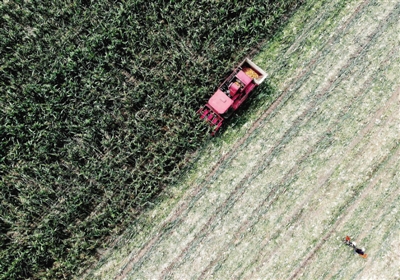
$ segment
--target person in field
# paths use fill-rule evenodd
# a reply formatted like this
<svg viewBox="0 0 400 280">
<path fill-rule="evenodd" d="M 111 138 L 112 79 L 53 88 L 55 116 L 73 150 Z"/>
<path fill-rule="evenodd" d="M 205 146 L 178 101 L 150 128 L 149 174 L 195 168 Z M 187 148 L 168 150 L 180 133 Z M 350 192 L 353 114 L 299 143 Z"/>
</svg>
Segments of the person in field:
<svg viewBox="0 0 400 280">
<path fill-rule="evenodd" d="M 356 243 L 351 241 L 350 237 L 348 236 L 346 236 L 345 240 L 345 244 L 353 248 L 357 254 L 359 254 L 361 257 L 366 258 L 367 258 L 367 254 L 365 253 L 365 249 L 363 248 L 361 249 L 356 247 Z"/>
</svg>

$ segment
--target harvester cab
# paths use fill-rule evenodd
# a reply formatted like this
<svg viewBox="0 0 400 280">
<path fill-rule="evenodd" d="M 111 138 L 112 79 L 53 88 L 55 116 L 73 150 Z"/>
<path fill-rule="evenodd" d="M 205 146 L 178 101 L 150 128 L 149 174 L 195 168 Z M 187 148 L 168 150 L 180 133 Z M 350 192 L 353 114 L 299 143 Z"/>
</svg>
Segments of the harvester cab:
<svg viewBox="0 0 400 280">
<path fill-rule="evenodd" d="M 212 128 L 212 136 L 216 133 L 222 125 L 224 120 L 230 116 L 233 112 L 237 110 L 240 106 L 248 97 L 255 87 L 261 84 L 267 76 L 266 72 L 249 59 L 245 58 L 234 70 L 217 89 L 215 93 L 211 97 L 206 104 L 197 111 L 201 119 L 205 120 Z"/>
</svg>

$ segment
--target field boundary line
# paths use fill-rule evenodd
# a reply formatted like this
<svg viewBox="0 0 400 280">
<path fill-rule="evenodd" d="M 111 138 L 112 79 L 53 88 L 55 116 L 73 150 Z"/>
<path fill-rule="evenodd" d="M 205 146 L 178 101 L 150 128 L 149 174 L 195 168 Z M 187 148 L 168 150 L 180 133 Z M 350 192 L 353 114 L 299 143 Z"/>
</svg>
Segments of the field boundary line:
<svg viewBox="0 0 400 280">
<path fill-rule="evenodd" d="M 337 84 L 338 79 L 343 79 L 345 75 L 341 74 L 342 75 L 338 75 L 336 80 L 330 80 L 328 84 L 322 89 L 320 93 L 316 94 L 315 98 L 311 104 L 294 122 L 292 126 L 287 131 L 282 138 L 279 145 L 283 143 L 287 135 L 292 133 L 293 127 L 297 127 L 300 122 L 304 121 L 305 116 L 311 111 L 320 100 L 320 98 L 330 91 L 335 84 Z M 164 278 L 172 269 L 178 261 L 180 259 L 187 253 L 194 243 L 198 236 L 202 236 L 210 227 L 210 222 L 215 219 L 216 215 L 221 213 L 219 210 L 221 207 L 218 207 L 215 214 L 212 216 L 202 228 L 188 244 L 184 249 L 180 255 L 174 259 L 166 269 L 165 268 L 160 278 Z M 361 53 L 367 49 L 371 42 L 381 30 L 380 25 L 372 34 L 373 35 L 368 36 L 369 40 L 355 51 L 355 54 L 349 57 L 348 62 L 342 68 L 338 70 L 339 73 L 343 73 L 343 69 L 346 69 L 355 64 L 352 63 Z M 235 188 L 231 193 L 228 199 L 222 204 L 222 209 L 224 209 L 226 205 L 236 193 L 239 189 L 243 188 L 243 184 L 248 180 L 248 178 L 255 176 L 253 174 L 245 177 L 238 183 L 239 187 Z M 274 149 L 278 146 L 275 146 L 270 150 L 269 155 Z M 254 131 L 255 130 L 250 130 L 249 135 Z M 247 140 L 247 137 L 242 139 Z M 254 125 L 251 127 L 255 129 Z M 391 14 L 389 13 L 388 18 Z"/>
<path fill-rule="evenodd" d="M 163 235 L 164 230 L 185 211 L 191 202 L 186 199 L 197 197 L 196 196 L 200 193 L 203 188 L 203 182 L 207 182 L 212 178 L 219 168 L 221 164 L 234 155 L 239 147 L 243 146 L 244 143 L 268 116 L 272 115 L 276 108 L 281 104 L 287 101 L 283 99 L 288 96 L 291 89 L 291 87 L 306 74 L 312 71 L 312 68 L 315 64 L 317 60 L 322 54 L 322 48 L 316 57 L 307 64 L 304 71 L 299 74 L 290 85 L 288 85 L 272 104 L 268 108 L 253 124 L 250 128 L 247 135 L 242 138 L 232 147 L 231 151 L 221 157 L 211 169 L 206 178 L 202 180 L 193 191 L 182 200 L 183 201 L 173 213 L 163 222 L 156 235 L 151 238 L 142 248 L 139 252 L 134 252 L 128 257 L 128 261 L 120 270 L 114 279 L 116 280 L 124 278 L 128 272 L 130 270 L 149 252 L 154 245 L 159 242 Z M 345 30 L 358 13 L 365 7 L 369 0 L 364 0 L 361 6 L 352 15 L 342 26 L 338 27 L 336 32 L 337 36 L 330 38 L 326 45 L 329 45 L 339 37 L 339 31 Z"/>
<path fill-rule="evenodd" d="M 326 134 L 323 134 L 315 143 L 301 158 L 296 164 L 284 177 L 278 185 L 282 185 L 287 184 L 286 182 L 292 178 L 287 177 L 296 173 L 298 169 L 300 164 L 319 146 L 317 145 L 327 138 Z M 352 103 L 348 106 L 344 107 L 339 116 L 337 120 L 330 125 L 327 129 L 328 132 L 332 132 L 335 127 L 340 120 L 340 118 L 346 115 L 354 103 Z M 372 80 L 367 80 L 364 85 L 353 98 L 358 98 L 366 94 L 365 89 L 372 84 Z M 255 213 L 259 213 L 259 210 L 263 208 L 271 195 L 269 193 L 268 196 L 258 207 L 253 210 L 251 217 L 256 216 Z M 245 223 L 240 229 L 237 233 L 235 233 L 236 238 L 245 232 L 246 232 L 247 226 L 248 223 Z M 397 48 L 396 46 L 390 53 L 386 60 L 385 60 L 380 64 L 383 65 L 389 61 L 390 61 L 391 56 Z M 348 149 L 352 149 L 360 140 L 360 136 L 358 136 L 356 140 L 352 142 L 352 143 Z M 206 273 L 210 268 L 217 260 L 213 260 L 210 264 L 203 272 L 202 275 Z M 367 127 L 362 130 L 361 135 L 365 135 L 370 129 L 370 127 Z M 383 106 L 380 111 L 376 112 L 373 118 L 380 114 L 385 106 Z M 257 220 L 253 222 L 251 226 L 253 226 L 261 217 L 258 216 Z M 236 241 L 228 244 L 234 243 L 236 245 L 241 243 Z M 326 178 L 321 181 L 325 183 L 329 176 Z M 372 73 L 371 76 L 375 76 L 375 73 Z M 276 191 L 272 190 L 271 189 L 271 193 Z M 271 200 L 268 204 L 271 205 Z M 294 212 L 299 212 L 298 210 Z M 282 191 L 285 192 L 285 189 Z M 382 67 L 378 67 L 379 69 Z"/>
<path fill-rule="evenodd" d="M 371 36 L 367 36 L 370 37 L 370 41 L 366 44 L 364 46 L 362 49 L 363 49 L 368 46 L 368 43 L 376 38 L 376 36 L 379 32 L 380 31 L 379 27 L 377 30 L 379 30 L 374 34 L 373 32 Z M 324 88 L 325 91 L 328 91 L 329 89 L 335 81 L 332 81 L 332 82 L 329 86 Z M 349 66 L 346 67 L 346 66 L 341 69 L 342 71 L 343 69 L 349 67 Z M 170 267 L 171 269 L 173 266 L 173 264 L 171 264 Z M 350 60 L 354 59 L 354 57 L 351 57 Z M 247 176 L 248 179 L 251 176 Z M 179 260 L 179 256 L 176 260 L 176 263 L 178 258 Z M 390 12 L 388 17 L 389 17 L 391 13 Z M 316 100 L 315 103 L 319 101 L 317 100 Z M 307 114 L 307 112 L 305 112 L 303 113 Z M 162 275 L 165 276 L 165 274 Z M 183 254 L 185 253 L 184 251 Z M 342 76 L 341 74 L 340 76 Z M 320 96 L 322 96 L 321 94 Z M 253 126 L 252 128 L 254 128 Z M 201 235 L 203 235 L 202 233 Z M 317 96 L 318 98 L 318 95 Z"/>
</svg>

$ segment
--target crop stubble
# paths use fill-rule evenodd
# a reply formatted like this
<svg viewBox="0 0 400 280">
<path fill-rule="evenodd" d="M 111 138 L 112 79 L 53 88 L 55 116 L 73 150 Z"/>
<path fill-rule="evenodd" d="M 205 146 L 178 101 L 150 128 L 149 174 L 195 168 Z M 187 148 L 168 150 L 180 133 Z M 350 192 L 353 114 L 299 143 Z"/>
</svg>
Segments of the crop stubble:
<svg viewBox="0 0 400 280">
<path fill-rule="evenodd" d="M 390 52 L 390 54 L 393 54 L 393 52 Z M 391 58 L 393 58 L 392 56 Z M 393 100 L 392 99 L 392 101 L 393 101 Z M 290 199 L 289 198 L 289 200 L 290 200 Z"/>
<path fill-rule="evenodd" d="M 364 1 L 354 6 L 354 12 L 318 52 L 312 50 L 314 57 L 296 78 L 282 77 L 282 81 L 292 80 L 275 105 L 258 119 L 249 130 L 249 134 L 233 147 L 238 150 L 229 152 L 218 161 L 211 171 L 161 227 L 162 231 L 151 237 L 148 242 L 121 272 L 135 278 L 172 278 L 181 279 L 194 276 L 205 278 L 241 277 L 252 279 L 260 277 L 296 278 L 301 275 L 331 277 L 337 275 L 351 277 L 368 274 L 367 263 L 370 270 L 381 275 L 385 270 L 374 267 L 374 252 L 386 257 L 385 263 L 399 261 L 398 255 L 389 259 L 389 252 L 382 251 L 382 241 L 395 245 L 399 243 L 393 230 L 398 230 L 398 212 L 392 208 L 399 199 L 398 185 L 392 182 L 399 176 L 391 166 L 398 166 L 399 106 L 399 91 L 395 84 L 399 71 L 398 46 L 395 41 L 398 24 L 399 7 L 394 2 L 376 3 L 372 1 Z M 343 234 L 357 235 L 359 241 L 368 242 L 371 249 L 370 257 L 366 264 L 359 259 L 353 260 L 339 242 Z M 373 211 L 382 221 L 369 215 L 361 209 L 371 210 L 369 202 L 378 205 Z M 392 196 L 379 194 L 379 184 L 393 192 Z M 380 222 L 387 233 L 375 236 L 381 229 Z M 302 40 L 295 46 L 302 48 Z M 356 265 L 361 266 L 354 275 Z M 342 255 L 348 256 L 344 263 Z M 348 262 L 348 269 L 342 267 Z"/>
</svg>

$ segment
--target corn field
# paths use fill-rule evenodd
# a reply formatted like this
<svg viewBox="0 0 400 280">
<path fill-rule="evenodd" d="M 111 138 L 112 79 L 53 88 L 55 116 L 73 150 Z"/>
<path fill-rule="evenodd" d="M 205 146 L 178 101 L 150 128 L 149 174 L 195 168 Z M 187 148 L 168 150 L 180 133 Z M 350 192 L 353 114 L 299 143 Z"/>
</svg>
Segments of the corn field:
<svg viewBox="0 0 400 280">
<path fill-rule="evenodd" d="M 135 220 L 141 212 L 154 204 L 154 199 L 174 182 L 182 170 L 190 166 L 191 155 L 206 141 L 209 128 L 197 120 L 195 113 L 235 64 L 248 54 L 257 50 L 258 44 L 272 35 L 301 2 L 292 0 L 280 1 L 182 1 L 23 1 L 9 0 L 0 2 L 0 185 L 1 191 L 0 214 L 0 279 L 40 279 L 69 278 L 78 270 L 96 261 L 98 249 L 105 245 L 109 237 L 118 233 Z"/>
</svg>

